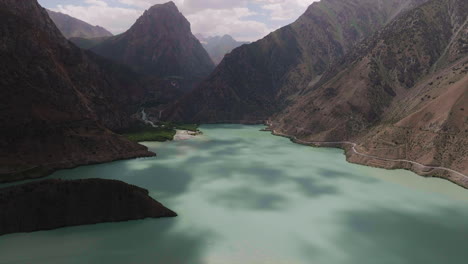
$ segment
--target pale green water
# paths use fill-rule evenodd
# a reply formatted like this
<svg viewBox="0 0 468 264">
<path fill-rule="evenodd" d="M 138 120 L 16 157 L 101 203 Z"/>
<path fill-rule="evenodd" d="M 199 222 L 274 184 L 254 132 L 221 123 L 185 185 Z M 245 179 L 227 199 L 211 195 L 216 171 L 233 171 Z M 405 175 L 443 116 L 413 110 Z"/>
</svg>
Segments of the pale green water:
<svg viewBox="0 0 468 264">
<path fill-rule="evenodd" d="M 52 178 L 102 178 L 117 179 L 149 189 L 151 195 L 178 213 L 179 217 L 172 219 L 157 219 L 77 227 L 27 234 L 16 234 L 0 237 L 0 263 L 133 263 L 137 264 L 156 263 L 167 264 L 184 263 L 188 264 L 261 263 L 373 264 L 468 263 L 468 191 L 448 182 L 437 179 L 425 179 L 407 171 L 389 171 L 349 164 L 345 160 L 341 150 L 331 149 L 319 149 L 293 144 L 289 140 L 258 131 L 260 126 L 203 126 L 205 135 L 189 141 L 147 144 L 150 148 L 158 152 L 159 158 L 140 159 L 79 168 L 55 173 Z"/>
</svg>

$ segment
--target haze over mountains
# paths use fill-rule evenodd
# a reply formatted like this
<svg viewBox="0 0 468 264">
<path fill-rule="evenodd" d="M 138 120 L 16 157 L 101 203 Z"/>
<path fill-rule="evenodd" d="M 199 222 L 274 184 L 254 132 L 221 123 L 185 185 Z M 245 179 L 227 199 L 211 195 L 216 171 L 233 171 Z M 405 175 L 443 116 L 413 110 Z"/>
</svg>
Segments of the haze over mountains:
<svg viewBox="0 0 468 264">
<path fill-rule="evenodd" d="M 196 36 L 200 41 L 210 56 L 215 65 L 219 64 L 226 54 L 230 53 L 232 50 L 244 44 L 248 44 L 248 42 L 244 42 L 236 41 L 233 37 L 229 35 L 219 36 L 215 36 L 207 37 L 201 34 L 196 34 Z"/>
<path fill-rule="evenodd" d="M 275 130 L 309 141 L 354 141 L 363 152 L 382 157 L 411 160 L 426 164 L 449 167 L 465 173 L 468 169 L 468 116 L 468 51 L 467 0 L 322 0 L 311 5 L 297 21 L 274 32 L 259 41 L 237 47 L 239 43 L 228 36 L 202 40 L 205 48 L 191 32 L 190 24 L 172 2 L 154 6 L 146 11 L 126 33 L 85 42 L 92 51 L 83 51 L 66 40 L 43 9 L 33 0 L 0 0 L 1 22 L 0 52 L 2 67 L 0 74 L 2 136 L 0 146 L 10 154 L 0 159 L 3 173 L 15 178 L 44 175 L 54 169 L 130 157 L 152 155 L 146 149 L 113 133 L 138 124 L 138 113 L 144 105 L 153 120 L 192 123 L 263 123 L 268 121 Z M 348 153 L 351 161 L 382 167 L 402 167 L 406 165 L 371 162 Z M 67 36 L 76 30 L 59 29 Z M 215 69 L 214 62 L 225 56 Z M 182 91 L 187 94 L 177 100 Z"/>
<path fill-rule="evenodd" d="M 58 28 L 61 32 L 67 39 L 74 38 L 83 38 L 87 39 L 94 38 L 109 37 L 114 35 L 108 31 L 104 28 L 99 26 L 93 26 L 85 22 L 65 14 L 64 14 L 50 10 L 47 10 L 47 12 Z"/>
</svg>

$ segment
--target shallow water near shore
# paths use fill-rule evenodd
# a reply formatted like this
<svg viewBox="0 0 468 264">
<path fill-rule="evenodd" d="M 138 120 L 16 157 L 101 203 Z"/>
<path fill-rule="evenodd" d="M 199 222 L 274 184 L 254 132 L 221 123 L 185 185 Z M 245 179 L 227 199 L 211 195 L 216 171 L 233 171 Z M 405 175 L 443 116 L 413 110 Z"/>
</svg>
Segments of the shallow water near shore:
<svg viewBox="0 0 468 264">
<path fill-rule="evenodd" d="M 186 264 L 263 263 L 392 264 L 439 263 L 464 264 L 468 258 L 468 191 L 447 181 L 435 178 L 423 178 L 411 172 L 402 170 L 390 171 L 347 163 L 342 150 L 310 147 L 292 143 L 287 139 L 259 131 L 263 126 L 223 125 L 208 125 L 200 127 L 204 134 L 189 140 L 159 143 L 144 143 L 152 150 L 158 153 L 158 157 L 115 162 L 60 171 L 49 177 L 68 179 L 99 178 L 120 180 L 148 189 L 153 197 L 180 215 L 175 219 L 156 219 L 65 228 L 26 234 L 15 234 L 0 237 L 0 263 L 137 263 Z"/>
</svg>

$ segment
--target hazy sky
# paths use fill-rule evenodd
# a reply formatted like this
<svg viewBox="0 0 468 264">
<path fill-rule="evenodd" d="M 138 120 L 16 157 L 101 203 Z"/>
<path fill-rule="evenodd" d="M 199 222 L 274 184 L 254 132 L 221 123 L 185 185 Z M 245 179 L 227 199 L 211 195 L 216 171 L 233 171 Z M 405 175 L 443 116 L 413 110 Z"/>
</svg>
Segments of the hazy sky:
<svg viewBox="0 0 468 264">
<path fill-rule="evenodd" d="M 298 18 L 314 0 L 174 0 L 179 9 L 191 23 L 193 33 L 201 33 L 208 36 L 215 35 L 229 34 L 239 40 L 252 41 L 261 38 L 276 29 L 292 22 Z M 93 25 L 101 25 L 115 34 L 125 32 L 147 8 L 154 4 L 165 3 L 169 0 L 39 0 L 40 4 L 47 8 L 67 14 L 85 21 Z"/>
</svg>

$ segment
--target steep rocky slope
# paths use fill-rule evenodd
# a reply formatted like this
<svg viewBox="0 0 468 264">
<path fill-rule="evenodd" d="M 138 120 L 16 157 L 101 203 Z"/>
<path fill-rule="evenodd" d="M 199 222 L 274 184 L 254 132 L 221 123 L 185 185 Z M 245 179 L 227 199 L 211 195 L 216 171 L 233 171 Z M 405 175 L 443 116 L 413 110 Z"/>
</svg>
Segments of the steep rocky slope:
<svg viewBox="0 0 468 264">
<path fill-rule="evenodd" d="M 184 90 L 191 90 L 195 84 L 210 74 L 214 67 L 213 63 L 209 56 L 200 43 L 191 32 L 190 24 L 187 20 L 178 10 L 173 1 L 165 4 L 155 5 L 145 12 L 128 31 L 120 35 L 110 38 L 92 49 L 96 53 L 105 57 L 130 66 L 137 72 L 159 78 L 171 79 L 175 82 L 180 83 L 179 87 Z"/>
<path fill-rule="evenodd" d="M 304 14 L 295 22 L 270 34 L 263 39 L 236 49 L 224 58 L 213 74 L 194 91 L 176 104 L 165 110 L 165 117 L 174 120 L 213 122 L 259 122 L 286 107 L 297 94 L 315 83 L 328 68 L 332 64 L 345 55 L 349 53 L 354 45 L 389 22 L 398 14 L 424 1 L 420 0 L 322 0 L 311 5 Z"/>
<path fill-rule="evenodd" d="M 59 180 L 48 180 L 0 189 L 0 235 L 22 232 L 29 232 L 54 229 L 64 227 L 81 225 L 134 220 L 150 218 L 173 217 L 177 215 L 149 196 L 147 190 L 118 181 L 94 179 L 84 180 L 65 181 Z"/>
<path fill-rule="evenodd" d="M 145 94 L 145 90 L 138 81 L 138 77 L 127 68 L 113 64 L 89 52 L 85 52 L 74 46 L 65 39 L 42 7 L 34 0 L 0 0 L 0 135 L 0 148 L 2 152 L 0 159 L 0 181 L 16 180 L 21 178 L 43 176 L 58 168 L 67 168 L 79 165 L 142 156 L 155 155 L 147 151 L 146 147 L 133 143 L 113 133 L 108 129 L 117 130 L 130 126 L 132 122 L 130 115 L 136 111 L 135 106 Z"/>
<path fill-rule="evenodd" d="M 61 32 L 67 39 L 74 38 L 90 38 L 109 37 L 114 35 L 108 31 L 104 28 L 99 26 L 93 26 L 85 22 L 65 14 L 58 12 L 47 10 L 47 12 L 54 23 Z"/>
<path fill-rule="evenodd" d="M 362 43 L 340 63 L 330 69 L 314 87 L 307 91 L 282 113 L 272 118 L 273 126 L 276 130 L 310 141 L 338 141 L 351 140 L 359 143 L 358 149 L 368 154 L 384 158 L 412 160 L 427 165 L 447 167 L 468 174 L 468 78 L 468 2 L 461 0 L 433 0 L 398 17 L 386 27 Z M 378 161 L 350 153 L 350 160 L 366 164 L 385 167 L 409 167 L 407 163 Z M 414 165 L 411 169 L 423 174 L 429 173 L 449 178 L 468 188 L 468 179 L 459 175 L 450 175 L 440 170 L 424 171 Z"/>
<path fill-rule="evenodd" d="M 233 37 L 229 35 L 219 36 L 206 37 L 200 34 L 195 35 L 199 39 L 203 46 L 210 56 L 215 65 L 217 65 L 221 62 L 225 55 L 229 53 L 234 49 L 244 44 L 248 44 L 248 42 L 244 42 L 236 41 Z"/>
</svg>

